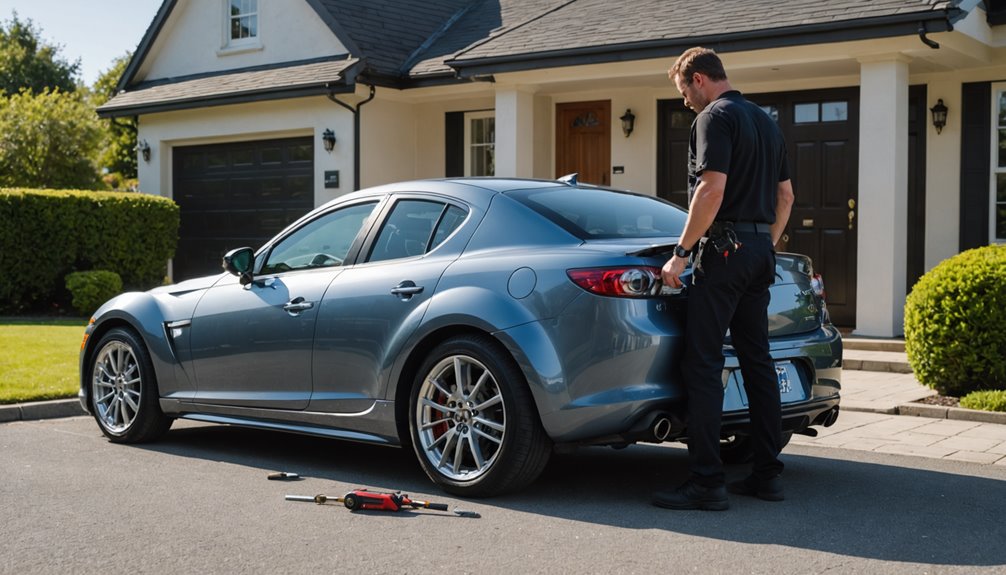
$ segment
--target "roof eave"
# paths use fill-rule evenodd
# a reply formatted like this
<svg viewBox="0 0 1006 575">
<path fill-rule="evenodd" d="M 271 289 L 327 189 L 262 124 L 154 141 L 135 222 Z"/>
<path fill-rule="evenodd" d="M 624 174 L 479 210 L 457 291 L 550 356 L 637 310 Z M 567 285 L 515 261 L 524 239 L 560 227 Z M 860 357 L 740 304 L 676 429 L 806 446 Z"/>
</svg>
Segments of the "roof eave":
<svg viewBox="0 0 1006 575">
<path fill-rule="evenodd" d="M 470 78 L 502 73 L 571 66 L 672 57 L 693 46 L 701 45 L 723 53 L 838 42 L 918 35 L 921 25 L 927 33 L 952 31 L 957 9 L 888 17 L 859 22 L 854 26 L 838 26 L 833 23 L 796 26 L 786 28 L 627 43 L 478 58 L 448 60 L 444 63 L 455 69 L 461 78 Z"/>
<path fill-rule="evenodd" d="M 239 92 L 241 93 L 197 97 L 157 102 L 118 106 L 102 106 L 97 109 L 98 117 L 105 118 L 136 116 L 164 112 L 276 100 L 297 98 L 338 93 L 349 93 L 355 91 L 355 84 L 336 84 L 326 83 L 317 85 Z"/>
<path fill-rule="evenodd" d="M 175 5 L 178 0 L 164 0 L 157 13 L 145 33 L 116 86 L 115 93 L 123 91 L 133 80 L 143 61 L 147 56 L 156 38 L 159 34 Z"/>
</svg>

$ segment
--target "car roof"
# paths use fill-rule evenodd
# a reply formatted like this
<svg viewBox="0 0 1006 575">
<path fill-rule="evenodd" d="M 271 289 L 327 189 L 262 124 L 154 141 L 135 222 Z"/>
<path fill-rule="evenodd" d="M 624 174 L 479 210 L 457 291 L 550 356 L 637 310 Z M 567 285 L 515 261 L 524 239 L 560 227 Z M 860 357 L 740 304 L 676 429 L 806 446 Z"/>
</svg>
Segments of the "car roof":
<svg viewBox="0 0 1006 575">
<path fill-rule="evenodd" d="M 570 185 L 554 180 L 490 177 L 461 177 L 456 178 L 422 179 L 405 181 L 375 186 L 348 193 L 324 204 L 319 209 L 358 198 L 371 197 L 394 193 L 423 192 L 441 193 L 447 195 L 462 198 L 486 205 L 493 195 L 518 190 L 570 187 Z"/>
</svg>

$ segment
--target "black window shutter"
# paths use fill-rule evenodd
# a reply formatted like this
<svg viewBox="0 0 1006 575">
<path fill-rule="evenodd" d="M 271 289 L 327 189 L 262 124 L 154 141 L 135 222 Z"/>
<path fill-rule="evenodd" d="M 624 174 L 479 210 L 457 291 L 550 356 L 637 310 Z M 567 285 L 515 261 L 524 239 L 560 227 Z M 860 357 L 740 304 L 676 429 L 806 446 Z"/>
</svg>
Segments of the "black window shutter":
<svg viewBox="0 0 1006 575">
<path fill-rule="evenodd" d="M 991 85 L 989 82 L 967 83 L 962 84 L 961 136 L 960 235 L 960 251 L 987 245 L 989 241 L 989 218 L 990 200 L 989 179 L 990 175 L 991 99 Z"/>
<path fill-rule="evenodd" d="M 445 120 L 445 177 L 464 177 L 464 112 L 447 112 Z"/>
</svg>

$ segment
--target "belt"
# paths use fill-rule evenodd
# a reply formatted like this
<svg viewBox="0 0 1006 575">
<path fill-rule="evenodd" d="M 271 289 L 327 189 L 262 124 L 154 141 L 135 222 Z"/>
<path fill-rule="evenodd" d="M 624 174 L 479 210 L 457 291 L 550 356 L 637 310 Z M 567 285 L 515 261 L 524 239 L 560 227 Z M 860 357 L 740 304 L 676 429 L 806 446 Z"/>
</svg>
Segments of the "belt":
<svg viewBox="0 0 1006 575">
<path fill-rule="evenodd" d="M 721 229 L 731 229 L 739 233 L 746 233 L 767 234 L 771 234 L 771 224 L 763 222 L 745 221 L 715 221 L 710 232 L 718 227 Z"/>
</svg>

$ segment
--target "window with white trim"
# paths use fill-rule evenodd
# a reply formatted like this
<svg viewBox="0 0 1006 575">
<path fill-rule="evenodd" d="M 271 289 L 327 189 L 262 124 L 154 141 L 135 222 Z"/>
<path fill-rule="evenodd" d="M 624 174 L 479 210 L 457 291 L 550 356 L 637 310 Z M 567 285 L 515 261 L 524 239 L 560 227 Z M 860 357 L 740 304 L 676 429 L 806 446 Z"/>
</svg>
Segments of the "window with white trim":
<svg viewBox="0 0 1006 575">
<path fill-rule="evenodd" d="M 258 0 L 227 0 L 227 47 L 240 47 L 259 44 L 259 37 Z"/>
<path fill-rule="evenodd" d="M 990 239 L 994 242 L 1006 242 L 1006 82 L 992 84 L 992 126 L 990 196 L 991 205 L 990 214 Z"/>
<path fill-rule="evenodd" d="M 465 163 L 464 168 L 465 176 L 495 176 L 495 118 L 494 111 L 482 111 L 480 112 L 466 112 L 464 126 Z"/>
</svg>

